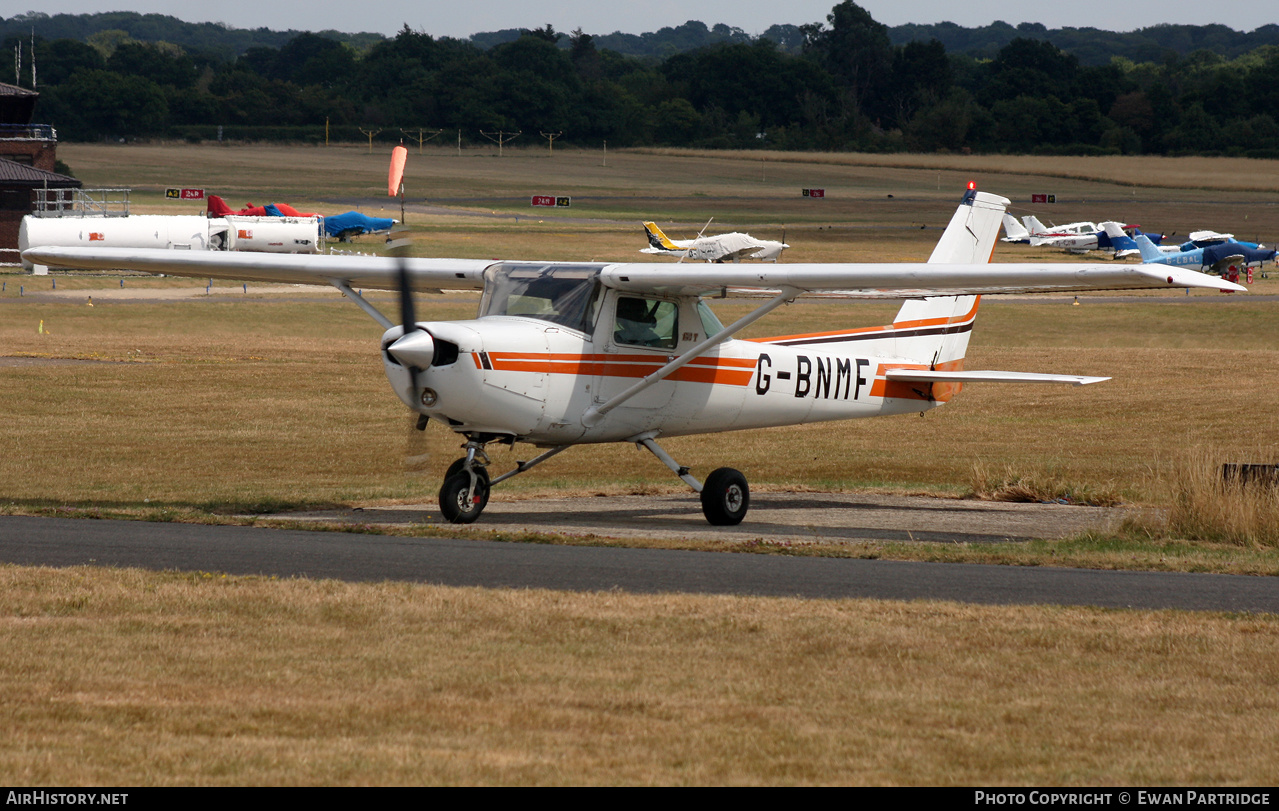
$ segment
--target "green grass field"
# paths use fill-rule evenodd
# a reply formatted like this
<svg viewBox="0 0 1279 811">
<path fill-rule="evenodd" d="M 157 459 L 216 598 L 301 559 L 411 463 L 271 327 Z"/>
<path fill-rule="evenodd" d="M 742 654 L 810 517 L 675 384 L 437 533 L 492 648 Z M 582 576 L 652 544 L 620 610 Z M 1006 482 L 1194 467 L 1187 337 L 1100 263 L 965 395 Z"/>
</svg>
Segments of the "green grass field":
<svg viewBox="0 0 1279 811">
<path fill-rule="evenodd" d="M 493 591 L 82 569 L 50 570 L 0 566 L 0 659 L 1 781 L 49 785 L 494 784 L 1274 785 L 1277 648 L 1274 616 L 878 602 Z M 381 328 L 333 292 L 218 284 L 210 297 L 189 281 L 123 277 L 130 300 L 115 300 L 122 276 L 62 274 L 42 280 L 10 273 L 0 294 L 0 511 L 77 511 L 214 521 L 227 512 L 305 505 L 433 501 L 439 475 L 404 472 L 406 413 L 385 385 L 375 350 Z M 698 473 L 729 463 L 763 487 L 966 493 L 984 476 L 1050 480 L 1156 507 L 1169 505 L 1184 461 L 1279 461 L 1278 280 L 1259 281 L 1251 299 L 1204 293 L 1049 299 L 985 299 L 970 348 L 970 367 L 1113 375 L 1113 381 L 1085 388 L 970 386 L 952 403 L 927 415 L 671 440 L 669 450 Z M 785 261 L 898 260 L 926 258 L 975 163 L 987 167 L 980 186 L 1015 198 L 1015 210 L 1063 221 L 1115 217 L 1183 233 L 1192 227 L 1279 236 L 1279 209 L 1257 191 L 1258 178 L 1276 179 L 1276 162 L 1211 163 L 1168 163 L 1133 179 L 1121 160 L 1083 163 L 1078 177 L 1048 178 L 1030 158 L 999 166 L 958 155 L 887 164 L 875 156 L 710 156 L 580 152 L 451 155 L 444 149 L 409 160 L 409 197 L 451 207 L 448 214 L 409 213 L 419 255 L 640 259 L 640 219 L 675 220 L 693 234 L 706 221 L 792 242 Z M 165 185 L 205 186 L 235 205 L 281 201 L 326 212 L 385 209 L 385 158 L 354 148 L 65 145 L 60 155 L 89 186 L 133 186 L 138 210 L 184 211 L 161 200 Z M 578 448 L 509 483 L 511 497 L 600 489 L 676 488 L 669 472 L 629 447 Z M 754 335 L 886 322 L 895 304 L 796 303 L 755 326 Z M 1198 570 L 1274 571 L 1275 551 L 1202 542 L 1177 544 Z M 433 318 L 470 317 L 474 296 L 421 297 L 418 312 Z M 1115 555 L 1160 567 L 1173 541 L 1128 539 Z M 1080 543 L 1028 545 L 1005 562 L 1046 566 Z M 531 193 L 573 194 L 569 212 L 533 213 L 526 200 Z M 431 427 L 427 439 L 442 468 L 456 453 L 457 438 Z M 1025 203 L 1039 189 L 1060 194 L 1055 208 Z M 805 186 L 827 187 L 825 202 L 798 198 Z M 996 260 L 1033 256 L 1001 246 Z M 716 304 L 724 318 L 744 305 Z"/>
</svg>

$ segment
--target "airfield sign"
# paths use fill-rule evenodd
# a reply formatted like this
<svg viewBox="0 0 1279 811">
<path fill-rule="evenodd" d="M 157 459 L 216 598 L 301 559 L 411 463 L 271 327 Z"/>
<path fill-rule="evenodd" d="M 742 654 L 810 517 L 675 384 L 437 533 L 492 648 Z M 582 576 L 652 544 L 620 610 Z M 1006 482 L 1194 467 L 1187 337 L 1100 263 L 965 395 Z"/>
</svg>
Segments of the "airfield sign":
<svg viewBox="0 0 1279 811">
<path fill-rule="evenodd" d="M 1055 194 L 1038 193 L 1038 194 L 1031 194 L 1031 203 L 1048 204 L 1055 203 Z"/>
<path fill-rule="evenodd" d="M 536 207 L 569 207 L 571 204 L 571 197 L 563 196 L 536 195 L 531 197 L 531 206 Z"/>
<path fill-rule="evenodd" d="M 166 188 L 165 195 L 166 199 L 197 200 L 205 200 L 205 190 L 201 188 Z"/>
</svg>

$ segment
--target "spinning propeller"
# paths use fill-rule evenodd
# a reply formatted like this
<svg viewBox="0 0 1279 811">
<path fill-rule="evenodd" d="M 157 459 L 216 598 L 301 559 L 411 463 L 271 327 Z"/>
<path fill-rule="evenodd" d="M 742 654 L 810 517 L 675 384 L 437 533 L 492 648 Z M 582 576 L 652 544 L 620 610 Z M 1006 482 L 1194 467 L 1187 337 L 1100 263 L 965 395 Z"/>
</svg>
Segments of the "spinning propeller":
<svg viewBox="0 0 1279 811">
<path fill-rule="evenodd" d="M 422 390 L 419 383 L 420 373 L 431 365 L 436 347 L 430 333 L 418 326 L 406 257 L 411 239 L 389 239 L 387 254 L 398 259 L 397 269 L 402 335 L 386 349 L 408 372 L 413 399 L 420 399 Z M 405 458 L 406 470 L 419 471 L 430 466 L 430 458 L 424 433 L 429 420 L 426 415 L 412 412 L 410 416 Z M 403 226 L 396 225 L 391 232 L 408 230 Z"/>
</svg>

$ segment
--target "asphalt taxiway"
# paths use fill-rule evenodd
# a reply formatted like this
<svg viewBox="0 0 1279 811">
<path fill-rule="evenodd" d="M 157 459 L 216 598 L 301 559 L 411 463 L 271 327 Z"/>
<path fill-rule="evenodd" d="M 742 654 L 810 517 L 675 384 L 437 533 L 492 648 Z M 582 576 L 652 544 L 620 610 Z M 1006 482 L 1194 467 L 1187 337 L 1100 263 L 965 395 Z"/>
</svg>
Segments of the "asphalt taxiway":
<svg viewBox="0 0 1279 811">
<path fill-rule="evenodd" d="M 968 603 L 1086 605 L 1113 608 L 1168 609 L 1279 613 L 1279 578 L 913 562 L 404 537 L 343 532 L 122 521 L 0 516 L 0 561 L 13 564 L 64 567 L 88 565 L 358 581 L 406 581 L 458 586 L 596 591 L 716 593 L 832 599 L 950 600 Z"/>
</svg>

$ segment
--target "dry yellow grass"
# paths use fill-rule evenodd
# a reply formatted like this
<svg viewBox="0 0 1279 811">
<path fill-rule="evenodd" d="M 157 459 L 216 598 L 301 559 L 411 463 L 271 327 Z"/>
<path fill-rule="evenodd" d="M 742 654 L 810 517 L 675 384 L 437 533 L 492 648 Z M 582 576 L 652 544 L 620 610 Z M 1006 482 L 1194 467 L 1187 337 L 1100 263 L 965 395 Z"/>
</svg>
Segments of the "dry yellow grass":
<svg viewBox="0 0 1279 811">
<path fill-rule="evenodd" d="M 1223 453 L 1219 447 L 1202 445 L 1187 449 L 1155 482 L 1166 491 L 1167 508 L 1149 511 L 1132 516 L 1126 523 L 1129 530 L 1159 537 L 1173 537 L 1256 548 L 1279 548 L 1279 482 L 1264 475 L 1257 477 L 1226 476 L 1222 464 L 1247 464 L 1272 465 L 1273 446 L 1263 446 L 1249 454 L 1245 452 Z"/>
<path fill-rule="evenodd" d="M 1230 191 L 1270 191 L 1279 175 L 1279 161 L 1267 159 L 1214 157 L 1171 158 L 1160 156 L 1053 156 L 869 153 L 794 153 L 763 151 L 717 151 L 670 149 L 635 149 L 641 153 L 709 159 L 742 159 L 773 162 L 781 161 L 831 165 L 977 172 L 982 173 L 1087 180 L 1131 186 Z"/>
<path fill-rule="evenodd" d="M 1227 617 L 1203 614 L 776 599 L 493 591 L 400 584 L 367 585 L 80 569 L 57 571 L 0 566 L 1 690 L 0 779 L 11 785 L 818 784 L 901 785 L 1272 785 L 1279 776 L 1275 764 L 1279 627 L 1273 617 Z"/>
</svg>

